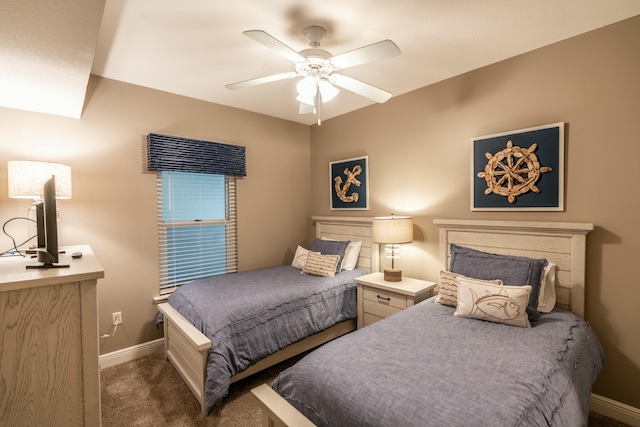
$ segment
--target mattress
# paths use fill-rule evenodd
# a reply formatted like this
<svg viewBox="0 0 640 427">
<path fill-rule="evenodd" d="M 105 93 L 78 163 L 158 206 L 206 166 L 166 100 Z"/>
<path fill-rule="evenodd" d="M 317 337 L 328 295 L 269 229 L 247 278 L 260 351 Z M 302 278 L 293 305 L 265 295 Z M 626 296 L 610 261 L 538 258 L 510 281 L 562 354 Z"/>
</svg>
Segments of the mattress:
<svg viewBox="0 0 640 427">
<path fill-rule="evenodd" d="M 287 265 L 198 280 L 180 287 L 168 299 L 168 303 L 212 341 L 208 357 L 205 390 L 205 401 L 207 413 L 217 407 L 228 391 L 231 377 L 243 371 L 261 359 L 287 346 L 339 323 L 357 317 L 355 277 L 365 274 L 361 270 L 342 271 L 334 277 L 321 277 L 301 274 L 300 270 Z"/>
<path fill-rule="evenodd" d="M 454 308 L 437 304 L 431 298 L 384 320 L 335 340 L 312 352 L 292 367 L 281 373 L 273 384 L 275 390 L 314 423 L 319 426 L 490 426 L 548 426 L 586 425 L 591 386 L 604 364 L 603 349 L 589 324 L 571 312 L 557 309 L 540 317 L 532 328 L 524 328 L 453 316 Z"/>
</svg>

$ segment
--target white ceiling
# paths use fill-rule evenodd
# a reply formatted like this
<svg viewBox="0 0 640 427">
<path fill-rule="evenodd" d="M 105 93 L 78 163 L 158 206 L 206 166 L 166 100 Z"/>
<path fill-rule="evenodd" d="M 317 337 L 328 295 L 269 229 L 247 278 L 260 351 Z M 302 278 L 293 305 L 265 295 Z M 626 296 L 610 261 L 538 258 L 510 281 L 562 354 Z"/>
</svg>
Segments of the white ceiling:
<svg viewBox="0 0 640 427">
<path fill-rule="evenodd" d="M 104 6 L 106 0 L 0 0 L 0 106 L 77 118 L 81 116 Z"/>
<path fill-rule="evenodd" d="M 225 84 L 294 70 L 293 63 L 242 34 L 246 30 L 262 29 L 295 50 L 299 51 L 309 47 L 301 31 L 309 25 L 322 25 L 328 32 L 320 47 L 335 55 L 386 39 L 394 40 L 402 52 L 399 56 L 346 69 L 341 72 L 390 92 L 395 96 L 550 44 L 640 14 L 640 0 L 326 0 L 313 2 L 286 0 L 190 0 L 186 2 L 171 0 L 107 0 L 99 30 L 91 74 L 268 115 L 305 124 L 313 124 L 317 120 L 313 115 L 298 115 L 298 103 L 295 99 L 295 81 L 285 80 L 234 91 L 225 88 Z M 374 102 L 342 89 L 340 95 L 322 108 L 322 119 L 326 120 L 369 105 Z M 5 60 L 20 62 L 27 53 L 24 48 L 12 50 L 7 58 L 5 31 L 0 46 L 0 80 L 7 77 Z M 74 28 L 86 43 L 91 41 L 86 21 L 64 19 L 64 26 Z M 34 4 L 47 4 L 50 0 L 2 0 L 16 7 Z M 61 81 L 55 84 L 69 84 L 71 90 L 86 90 L 87 70 L 83 69 L 84 83 Z M 71 8 L 81 9 L 87 0 L 57 0 L 69 3 Z M 27 36 L 28 44 L 39 55 L 37 44 L 46 41 Z M 48 11 L 33 10 L 45 23 L 53 19 Z M 0 95 L 0 106 L 31 109 L 9 104 Z M 68 69 L 63 57 L 55 66 Z M 2 10 L 4 4 L 0 9 L 0 28 L 5 26 Z M 14 23 L 13 31 L 21 32 L 20 25 Z M 43 76 L 33 75 L 34 80 L 42 80 Z M 91 0 L 95 5 L 105 0 Z M 84 55 L 86 45 L 77 55 Z"/>
</svg>

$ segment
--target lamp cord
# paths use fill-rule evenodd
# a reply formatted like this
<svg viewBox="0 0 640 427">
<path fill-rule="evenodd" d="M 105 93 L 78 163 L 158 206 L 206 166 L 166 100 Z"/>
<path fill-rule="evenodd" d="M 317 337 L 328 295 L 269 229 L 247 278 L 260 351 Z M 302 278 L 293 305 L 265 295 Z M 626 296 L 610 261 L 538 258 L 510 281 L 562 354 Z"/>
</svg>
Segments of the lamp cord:
<svg viewBox="0 0 640 427">
<path fill-rule="evenodd" d="M 2 231 L 6 235 L 11 239 L 13 243 L 13 247 L 0 253 L 0 256 L 8 256 L 6 255 L 12 256 L 19 255 L 25 257 L 26 255 L 21 252 L 18 248 L 26 244 L 34 238 L 35 236 L 28 237 L 28 239 L 21 243 L 22 244 L 17 245 L 14 237 L 9 234 L 6 230 L 6 226 L 12 221 L 20 219 L 35 222 L 33 219 L 26 217 L 15 217 L 8 220 L 3 224 Z"/>
</svg>

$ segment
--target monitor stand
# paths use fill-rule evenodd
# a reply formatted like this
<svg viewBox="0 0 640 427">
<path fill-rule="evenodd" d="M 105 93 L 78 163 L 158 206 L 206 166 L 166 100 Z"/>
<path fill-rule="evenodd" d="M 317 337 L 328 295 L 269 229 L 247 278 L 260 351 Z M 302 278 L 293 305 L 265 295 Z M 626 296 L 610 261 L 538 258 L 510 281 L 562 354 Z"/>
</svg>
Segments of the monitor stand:
<svg viewBox="0 0 640 427">
<path fill-rule="evenodd" d="M 27 264 L 26 269 L 47 269 L 62 268 L 66 268 L 70 267 L 70 265 L 58 264 L 50 264 L 44 263 L 46 264 L 38 265 L 28 265 Z"/>
</svg>

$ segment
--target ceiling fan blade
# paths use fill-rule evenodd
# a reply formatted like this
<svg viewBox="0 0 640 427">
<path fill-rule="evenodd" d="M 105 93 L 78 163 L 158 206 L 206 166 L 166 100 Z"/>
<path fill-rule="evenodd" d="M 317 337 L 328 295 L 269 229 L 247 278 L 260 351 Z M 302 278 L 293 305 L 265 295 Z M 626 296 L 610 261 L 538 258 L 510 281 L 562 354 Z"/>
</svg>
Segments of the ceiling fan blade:
<svg viewBox="0 0 640 427">
<path fill-rule="evenodd" d="M 249 30 L 242 33 L 252 39 L 275 51 L 284 57 L 295 63 L 304 62 L 305 58 L 297 52 L 264 31 L 260 30 Z"/>
<path fill-rule="evenodd" d="M 335 56 L 329 59 L 329 62 L 337 69 L 343 69 L 370 62 L 400 55 L 400 51 L 396 44 L 389 40 L 385 40 L 380 42 L 376 43 L 360 48 Z"/>
<path fill-rule="evenodd" d="M 314 109 L 314 106 L 301 102 L 300 103 L 299 110 L 299 114 L 309 114 L 313 113 Z"/>
<path fill-rule="evenodd" d="M 287 72 L 274 75 L 243 81 L 225 85 L 225 87 L 232 90 L 244 88 L 258 85 L 272 82 L 281 80 L 293 78 L 298 76 L 298 74 L 294 72 Z"/>
<path fill-rule="evenodd" d="M 332 74 L 329 79 L 330 82 L 340 87 L 380 103 L 384 103 L 391 98 L 392 94 L 376 87 L 345 75 L 339 74 Z"/>
</svg>

